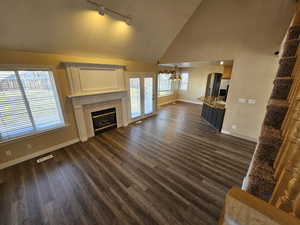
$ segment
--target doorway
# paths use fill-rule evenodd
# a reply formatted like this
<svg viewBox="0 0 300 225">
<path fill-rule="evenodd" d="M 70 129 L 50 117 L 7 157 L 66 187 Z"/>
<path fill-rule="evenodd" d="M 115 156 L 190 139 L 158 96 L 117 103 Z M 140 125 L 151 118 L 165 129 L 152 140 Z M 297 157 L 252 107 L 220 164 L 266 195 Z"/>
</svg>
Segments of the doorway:
<svg viewBox="0 0 300 225">
<path fill-rule="evenodd" d="M 132 74 L 128 75 L 127 84 L 128 82 L 129 98 L 129 113 L 130 123 L 144 118 L 152 115 L 156 113 L 156 80 L 154 74 L 144 73 Z"/>
</svg>

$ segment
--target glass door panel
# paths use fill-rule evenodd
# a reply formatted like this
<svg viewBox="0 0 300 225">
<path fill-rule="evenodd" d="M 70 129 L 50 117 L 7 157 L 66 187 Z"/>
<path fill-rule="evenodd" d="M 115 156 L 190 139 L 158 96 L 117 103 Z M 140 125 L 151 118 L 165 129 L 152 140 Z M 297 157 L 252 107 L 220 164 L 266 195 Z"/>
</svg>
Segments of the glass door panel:
<svg viewBox="0 0 300 225">
<path fill-rule="evenodd" d="M 149 114 L 153 113 L 153 78 L 151 77 L 147 77 L 145 78 L 144 79 L 144 114 Z"/>
<path fill-rule="evenodd" d="M 131 118 L 135 118 L 140 116 L 142 115 L 141 108 L 141 91 L 140 78 L 129 78 L 130 97 L 131 113 Z"/>
</svg>

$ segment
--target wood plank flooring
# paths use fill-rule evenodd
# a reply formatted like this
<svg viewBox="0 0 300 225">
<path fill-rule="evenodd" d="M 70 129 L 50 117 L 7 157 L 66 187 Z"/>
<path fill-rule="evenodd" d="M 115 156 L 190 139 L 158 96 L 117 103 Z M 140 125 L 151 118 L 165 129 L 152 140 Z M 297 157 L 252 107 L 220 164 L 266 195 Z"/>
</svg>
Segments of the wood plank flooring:
<svg viewBox="0 0 300 225">
<path fill-rule="evenodd" d="M 150 225 L 216 225 L 223 204 L 225 193 L 233 186 L 240 186 L 247 169 L 255 147 L 255 143 L 217 133 L 204 121 L 200 119 L 201 106 L 184 103 L 163 107 L 158 115 L 145 120 L 140 124 L 135 124 L 125 128 L 111 130 L 91 139 L 85 143 L 79 143 L 54 152 L 55 158 L 46 162 L 37 164 L 34 159 L 0 171 L 0 225 L 128 225 L 136 225 L 141 224 Z"/>
</svg>

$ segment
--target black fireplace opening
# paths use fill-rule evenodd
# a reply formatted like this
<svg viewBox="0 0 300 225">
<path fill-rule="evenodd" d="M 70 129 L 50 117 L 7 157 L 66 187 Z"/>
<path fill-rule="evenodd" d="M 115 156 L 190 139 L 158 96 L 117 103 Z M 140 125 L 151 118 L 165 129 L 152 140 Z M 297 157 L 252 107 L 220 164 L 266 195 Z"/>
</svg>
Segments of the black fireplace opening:
<svg viewBox="0 0 300 225">
<path fill-rule="evenodd" d="M 109 108 L 111 109 L 107 109 L 99 111 L 93 112 L 91 113 L 93 124 L 94 131 L 95 135 L 102 133 L 110 129 L 117 128 L 117 122 L 116 113 L 116 109 L 114 108 Z"/>
</svg>

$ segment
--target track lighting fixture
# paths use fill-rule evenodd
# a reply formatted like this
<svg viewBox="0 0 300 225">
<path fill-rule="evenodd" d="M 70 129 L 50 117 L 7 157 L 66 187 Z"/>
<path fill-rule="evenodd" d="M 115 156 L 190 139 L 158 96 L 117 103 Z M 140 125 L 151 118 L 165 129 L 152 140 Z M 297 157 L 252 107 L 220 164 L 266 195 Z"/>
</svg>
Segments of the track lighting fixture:
<svg viewBox="0 0 300 225">
<path fill-rule="evenodd" d="M 105 14 L 105 8 L 106 7 L 102 6 L 98 8 L 100 9 L 98 11 L 101 16 L 104 16 Z"/>
<path fill-rule="evenodd" d="M 132 19 L 129 17 L 128 17 L 124 19 L 124 21 L 127 25 L 131 25 L 132 23 Z"/>
<path fill-rule="evenodd" d="M 111 15 L 116 16 L 126 23 L 126 24 L 131 25 L 132 23 L 132 18 L 130 16 L 119 13 L 119 12 L 112 9 L 106 7 L 93 0 L 87 0 L 88 3 L 94 6 L 100 15 L 103 16 L 106 14 L 110 14 Z"/>
</svg>

